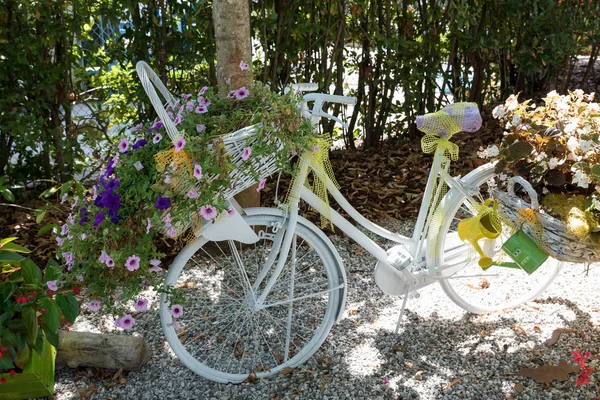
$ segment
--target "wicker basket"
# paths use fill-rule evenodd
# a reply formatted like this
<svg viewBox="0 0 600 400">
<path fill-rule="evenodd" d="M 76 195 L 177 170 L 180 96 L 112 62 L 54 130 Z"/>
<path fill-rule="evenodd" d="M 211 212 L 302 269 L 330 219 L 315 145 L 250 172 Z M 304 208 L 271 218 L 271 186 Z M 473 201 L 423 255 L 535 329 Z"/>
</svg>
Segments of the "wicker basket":
<svg viewBox="0 0 600 400">
<path fill-rule="evenodd" d="M 175 98 L 169 91 L 156 74 L 145 62 L 141 61 L 137 63 L 136 68 L 142 85 L 160 119 L 163 123 L 169 136 L 174 143 L 181 134 L 167 113 L 166 108 L 156 90 L 157 88 L 167 104 L 173 106 L 176 102 Z M 221 139 L 225 145 L 225 150 L 231 157 L 232 162 L 239 167 L 243 161 L 242 156 L 243 149 L 252 144 L 252 139 L 247 140 L 256 135 L 259 127 L 260 126 L 257 125 L 244 128 L 224 136 Z M 237 169 L 230 173 L 230 177 L 232 184 L 230 188 L 226 190 L 224 194 L 225 198 L 231 198 L 231 197 L 256 183 L 256 176 L 247 176 Z M 252 165 L 254 171 L 260 179 L 267 177 L 278 171 L 275 153 L 273 156 L 263 157 L 259 159 L 253 158 Z M 216 179 L 217 175 L 207 177 L 209 179 Z"/>
<path fill-rule="evenodd" d="M 537 194 L 531 185 L 521 177 L 512 177 L 508 183 L 507 192 L 492 189 L 491 194 L 499 203 L 498 212 L 516 224 L 520 224 L 522 220 L 516 211 L 525 208 L 531 208 L 536 212 L 543 227 L 541 235 L 526 222 L 522 227 L 523 231 L 539 243 L 544 243 L 540 247 L 551 256 L 561 261 L 583 263 L 600 261 L 600 252 L 595 248 L 590 240 L 582 240 L 569 232 L 565 223 L 547 214 L 539 213 L 539 206 Z M 525 188 L 531 200 L 530 204 L 517 197 L 514 192 L 514 183 L 518 183 Z"/>
</svg>

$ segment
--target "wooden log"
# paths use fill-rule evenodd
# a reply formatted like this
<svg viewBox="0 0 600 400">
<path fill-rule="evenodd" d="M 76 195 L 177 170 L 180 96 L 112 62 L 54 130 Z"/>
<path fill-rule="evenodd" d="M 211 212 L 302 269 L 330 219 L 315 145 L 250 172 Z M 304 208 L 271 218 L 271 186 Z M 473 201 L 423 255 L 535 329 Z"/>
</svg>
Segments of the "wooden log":
<svg viewBox="0 0 600 400">
<path fill-rule="evenodd" d="M 59 346 L 57 350 L 56 363 L 57 369 L 66 365 L 72 368 L 83 366 L 117 370 L 121 368 L 125 370 L 135 369 L 148 362 L 150 358 L 150 352 L 145 340 L 141 337 L 122 335 L 101 334 L 88 332 L 59 331 Z"/>
</svg>

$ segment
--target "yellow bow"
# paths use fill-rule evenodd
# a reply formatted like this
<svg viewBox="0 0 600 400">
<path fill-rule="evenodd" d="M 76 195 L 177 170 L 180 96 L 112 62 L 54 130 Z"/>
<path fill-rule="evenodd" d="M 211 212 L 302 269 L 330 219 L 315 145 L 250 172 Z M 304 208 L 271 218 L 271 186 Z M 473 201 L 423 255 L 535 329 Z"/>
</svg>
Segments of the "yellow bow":
<svg viewBox="0 0 600 400">
<path fill-rule="evenodd" d="M 442 150 L 446 152 L 450 155 L 451 160 L 456 161 L 458 160 L 459 148 L 456 144 L 451 142 L 446 138 L 434 136 L 434 135 L 427 134 L 422 137 L 421 143 L 422 151 L 425 153 L 431 153 L 435 151 L 438 147 Z"/>
</svg>

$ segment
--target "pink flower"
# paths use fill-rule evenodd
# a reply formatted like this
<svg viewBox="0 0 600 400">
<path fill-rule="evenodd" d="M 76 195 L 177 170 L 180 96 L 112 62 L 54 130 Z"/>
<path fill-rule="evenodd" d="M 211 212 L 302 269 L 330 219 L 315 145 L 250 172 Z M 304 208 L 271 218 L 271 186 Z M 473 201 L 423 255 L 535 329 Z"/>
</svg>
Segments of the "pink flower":
<svg viewBox="0 0 600 400">
<path fill-rule="evenodd" d="M 170 312 L 171 314 L 174 318 L 180 318 L 183 312 L 183 307 L 180 305 L 173 305 L 171 308 Z"/>
<path fill-rule="evenodd" d="M 164 224 L 165 222 L 165 227 L 167 227 L 167 228 L 171 227 L 172 219 L 171 215 L 172 214 L 168 213 L 163 217 Z"/>
<path fill-rule="evenodd" d="M 233 98 L 235 97 L 235 93 L 237 92 L 233 91 L 230 91 L 227 96 L 227 98 Z"/>
<path fill-rule="evenodd" d="M 63 224 L 61 228 L 61 235 L 65 236 L 69 233 L 69 229 L 67 224 Z"/>
<path fill-rule="evenodd" d="M 150 260 L 149 264 L 153 266 L 159 266 L 161 263 L 161 261 L 156 259 L 151 259 L 153 260 Z"/>
<path fill-rule="evenodd" d="M 87 308 L 91 311 L 99 311 L 101 308 L 101 302 L 97 300 L 92 300 L 87 304 Z"/>
<path fill-rule="evenodd" d="M 178 114 L 174 121 L 173 120 L 174 125 L 178 125 L 183 119 L 182 115 L 180 114 Z"/>
<path fill-rule="evenodd" d="M 157 133 L 153 138 L 153 143 L 155 144 L 159 143 L 162 139 L 162 135 L 161 135 Z"/>
<path fill-rule="evenodd" d="M 194 110 L 194 103 L 190 101 L 186 103 L 186 107 L 187 111 L 191 112 L 192 111 Z"/>
<path fill-rule="evenodd" d="M 207 86 L 203 86 L 205 87 L 202 87 L 198 94 L 201 95 L 202 95 L 207 91 L 208 87 Z"/>
<path fill-rule="evenodd" d="M 207 107 L 211 104 L 211 100 L 205 98 L 201 96 L 199 97 L 198 98 L 198 103 Z"/>
<path fill-rule="evenodd" d="M 56 240 L 59 247 L 63 246 L 65 239 L 60 237 L 56 237 Z"/>
<path fill-rule="evenodd" d="M 114 267 L 115 264 L 112 258 L 108 257 L 105 263 L 107 267 L 111 268 Z"/>
<path fill-rule="evenodd" d="M 58 287 L 57 286 L 57 280 L 53 280 L 55 281 L 49 281 L 46 283 L 48 288 L 49 289 L 53 291 L 57 291 Z"/>
<path fill-rule="evenodd" d="M 150 268 L 149 269 L 150 272 L 158 273 L 163 271 L 160 267 L 156 266 L 154 266 Z"/>
<path fill-rule="evenodd" d="M 190 94 L 181 94 L 181 97 L 186 100 L 192 97 L 192 95 Z"/>
<path fill-rule="evenodd" d="M 144 298 L 138 298 L 135 303 L 134 306 L 134 308 L 138 311 L 146 311 L 148 308 L 148 303 L 149 303 L 148 299 Z"/>
<path fill-rule="evenodd" d="M 195 110 L 195 113 L 200 114 L 206 113 L 208 110 L 208 108 L 204 105 L 201 104 L 197 106 Z"/>
<path fill-rule="evenodd" d="M 151 229 L 153 225 L 152 226 L 151 220 L 152 219 L 148 218 L 147 219 L 146 234 L 149 234 L 150 230 Z"/>
<path fill-rule="evenodd" d="M 210 220 L 214 219 L 217 215 L 217 209 L 210 205 L 205 205 L 200 208 L 200 215 L 204 217 L 205 219 Z"/>
<path fill-rule="evenodd" d="M 235 92 L 235 97 L 239 100 L 243 99 L 247 97 L 248 97 L 249 93 L 248 89 L 244 86 L 245 87 L 242 87 L 236 91 Z"/>
<path fill-rule="evenodd" d="M 231 208 L 227 210 L 227 214 L 230 216 L 234 215 L 235 213 L 235 209 L 233 208 Z"/>
<path fill-rule="evenodd" d="M 201 179 L 203 175 L 202 174 L 202 169 L 200 165 L 196 164 L 194 166 L 193 173 L 194 177 L 199 180 L 200 179 Z"/>
<path fill-rule="evenodd" d="M 66 264 L 67 266 L 67 270 L 69 271 L 73 268 L 74 264 L 74 257 L 73 253 L 67 252 L 63 252 L 62 255 L 65 259 Z"/>
<path fill-rule="evenodd" d="M 135 255 L 131 255 L 127 260 L 125 264 L 126 268 L 131 272 L 135 271 L 135 270 L 139 269 L 140 265 L 140 258 Z"/>
<path fill-rule="evenodd" d="M 240 69 L 243 71 L 245 71 L 249 69 L 249 67 L 248 63 L 247 63 L 242 60 L 240 63 Z"/>
<path fill-rule="evenodd" d="M 246 161 L 247 160 L 248 160 L 252 152 L 252 149 L 249 147 L 247 147 L 243 149 L 242 154 L 242 160 Z"/>
<path fill-rule="evenodd" d="M 119 151 L 122 152 L 126 152 L 129 147 L 129 142 L 126 138 L 122 138 L 118 146 Z"/>
<path fill-rule="evenodd" d="M 99 261 L 102 263 L 104 263 L 110 258 L 107 253 L 106 253 L 103 249 L 99 258 Z"/>
<path fill-rule="evenodd" d="M 118 319 L 115 321 L 115 325 L 125 330 L 129 330 L 132 329 L 135 324 L 135 319 L 129 314 L 127 314 L 122 317 Z"/>
<path fill-rule="evenodd" d="M 199 195 L 192 187 L 187 193 L 188 198 L 195 199 L 199 197 Z"/>
<path fill-rule="evenodd" d="M 200 133 L 206 130 L 206 126 L 203 124 L 198 124 L 197 126 L 196 124 L 196 129 L 197 133 Z"/>
<path fill-rule="evenodd" d="M 256 191 L 258 192 L 263 189 L 264 189 L 265 185 L 267 179 L 265 178 L 264 178 L 259 181 Z"/>
<path fill-rule="evenodd" d="M 167 231 L 167 235 L 172 238 L 176 238 L 178 234 L 176 229 L 175 228 L 171 226 Z"/>
<path fill-rule="evenodd" d="M 185 137 L 180 136 L 177 140 L 175 144 L 175 152 L 177 152 L 181 151 L 184 147 L 186 143 L 186 140 L 183 138 Z"/>
</svg>

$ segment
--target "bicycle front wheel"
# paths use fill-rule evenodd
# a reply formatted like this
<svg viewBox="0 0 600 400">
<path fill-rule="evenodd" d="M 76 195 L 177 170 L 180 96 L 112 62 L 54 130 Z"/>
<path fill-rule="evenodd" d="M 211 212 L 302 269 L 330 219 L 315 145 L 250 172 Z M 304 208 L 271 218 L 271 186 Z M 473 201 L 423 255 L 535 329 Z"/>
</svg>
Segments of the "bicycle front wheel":
<svg viewBox="0 0 600 400">
<path fill-rule="evenodd" d="M 444 200 L 443 210 L 440 210 L 439 222 L 436 227 L 432 226 L 431 244 L 433 248 L 427 254 L 428 264 L 434 267 L 444 291 L 454 302 L 467 311 L 482 314 L 516 307 L 535 298 L 550 285 L 559 272 L 560 262 L 550 257 L 531 276 L 521 269 L 493 266 L 484 272 L 478 264 L 479 256 L 470 245 L 464 243 L 458 238 L 457 227 L 461 220 L 475 216 L 475 212 L 464 195 L 456 190 L 451 190 Z M 493 164 L 486 164 L 471 172 L 464 178 L 465 186 L 474 200 L 481 205 L 489 197 L 496 178 Z M 500 247 L 512 233 L 508 227 L 503 226 L 503 231 L 497 239 L 480 241 L 484 250 L 493 260 L 511 261 Z"/>
<path fill-rule="evenodd" d="M 239 383 L 251 378 L 260 378 L 275 374 L 287 367 L 295 367 L 310 357 L 324 341 L 342 307 L 345 288 L 342 267 L 331 243 L 316 227 L 300 217 L 291 248 L 283 270 L 262 306 L 255 301 L 270 277 L 279 258 L 276 244 L 284 233 L 287 220 L 277 211 L 265 211 L 259 214 L 243 217 L 261 239 L 250 245 L 231 240 L 219 242 L 208 242 L 202 237 L 182 250 L 171 266 L 165 284 L 177 288 L 183 293 L 183 312 L 180 318 L 173 318 L 172 311 L 164 296 L 161 305 L 161 320 L 166 337 L 174 352 L 186 366 L 205 378 L 222 383 Z"/>
</svg>

